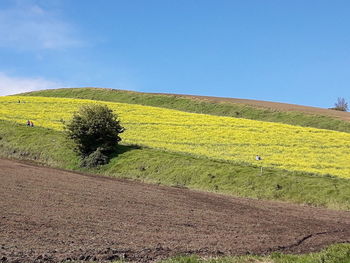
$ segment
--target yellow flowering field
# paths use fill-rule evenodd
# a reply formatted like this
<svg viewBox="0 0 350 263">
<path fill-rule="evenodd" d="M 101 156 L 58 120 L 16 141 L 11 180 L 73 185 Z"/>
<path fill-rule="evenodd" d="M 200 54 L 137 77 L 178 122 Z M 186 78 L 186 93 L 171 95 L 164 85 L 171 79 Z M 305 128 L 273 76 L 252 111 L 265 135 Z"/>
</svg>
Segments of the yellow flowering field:
<svg viewBox="0 0 350 263">
<path fill-rule="evenodd" d="M 0 119 L 15 121 L 24 125 L 28 119 L 33 121 L 35 125 L 59 130 L 63 128 L 62 121 L 70 120 L 72 113 L 84 104 L 93 103 L 99 103 L 106 104 L 118 114 L 126 131 L 122 134 L 123 142 L 142 145 L 165 150 L 192 154 L 222 160 L 260 165 L 295 171 L 302 171 L 323 174 L 329 174 L 345 178 L 350 178 L 350 134 L 340 132 L 250 120 L 244 119 L 189 113 L 168 109 L 147 106 L 119 103 L 99 102 L 87 100 L 58 98 L 8 96 L 10 97 L 0 97 Z M 255 160 L 255 155 L 259 155 L 264 159 L 259 162 Z"/>
</svg>

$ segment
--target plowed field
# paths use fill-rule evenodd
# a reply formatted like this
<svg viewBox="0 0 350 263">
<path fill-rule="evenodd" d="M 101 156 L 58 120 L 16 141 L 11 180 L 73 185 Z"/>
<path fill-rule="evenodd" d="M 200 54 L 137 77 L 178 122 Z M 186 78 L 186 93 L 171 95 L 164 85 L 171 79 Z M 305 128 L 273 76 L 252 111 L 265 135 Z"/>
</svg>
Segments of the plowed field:
<svg viewBox="0 0 350 263">
<path fill-rule="evenodd" d="M 114 260 L 121 258 L 132 261 L 140 261 L 147 262 L 181 254 L 195 253 L 203 256 L 232 255 L 251 253 L 263 254 L 275 251 L 298 253 L 317 251 L 331 244 L 341 242 L 350 242 L 350 212 L 334 211 L 300 206 L 283 203 L 244 199 L 183 189 L 159 186 L 98 176 L 86 175 L 6 160 L 0 160 L 0 262 L 58 262 L 69 259 L 83 260 Z"/>
</svg>

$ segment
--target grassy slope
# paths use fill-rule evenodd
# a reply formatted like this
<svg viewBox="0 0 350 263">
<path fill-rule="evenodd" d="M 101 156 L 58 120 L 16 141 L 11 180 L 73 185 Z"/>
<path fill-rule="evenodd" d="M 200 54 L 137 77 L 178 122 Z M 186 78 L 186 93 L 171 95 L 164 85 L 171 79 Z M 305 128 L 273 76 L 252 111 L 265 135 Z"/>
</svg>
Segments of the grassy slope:
<svg viewBox="0 0 350 263">
<path fill-rule="evenodd" d="M 113 176 L 141 180 L 148 182 L 212 191 L 238 196 L 262 199 L 280 200 L 338 209 L 350 209 L 350 180 L 338 178 L 313 176 L 307 174 L 268 169 L 264 170 L 264 176 L 259 176 L 261 170 L 257 167 L 238 165 L 210 160 L 205 158 L 197 158 L 185 155 L 144 148 L 140 148 L 132 146 L 120 146 L 119 151 L 109 164 L 87 172 L 98 173 Z M 32 160 L 55 167 L 85 171 L 78 166 L 79 160 L 72 150 L 72 145 L 65 140 L 63 133 L 40 127 L 32 128 L 6 121 L 0 121 L 0 156 L 14 158 Z"/>
<path fill-rule="evenodd" d="M 295 125 L 334 130 L 346 132 L 350 132 L 350 122 L 343 121 L 320 115 L 311 115 L 298 112 L 283 112 L 257 108 L 246 105 L 230 103 L 216 103 L 199 100 L 173 96 L 148 94 L 117 90 L 92 88 L 77 88 L 73 89 L 64 89 L 37 91 L 23 94 L 21 95 L 38 96 L 77 98 L 119 102 L 154 106 L 168 108 L 197 113 L 203 113 L 222 116 L 230 116 L 264 121 L 277 122 Z"/>
<path fill-rule="evenodd" d="M 64 138 L 63 133 L 46 128 L 38 127 L 32 128 L 12 122 L 0 120 L 0 156 L 25 160 L 29 160 L 49 166 L 59 168 L 74 170 L 79 166 L 79 160 L 75 153 L 71 150 L 74 146 Z"/>
<path fill-rule="evenodd" d="M 179 257 L 162 261 L 162 263 L 350 263 L 350 244 L 340 244 L 338 245 L 334 245 L 318 253 L 312 253 L 304 255 L 286 255 L 279 253 L 274 253 L 268 256 L 263 257 L 255 256 L 249 256 L 231 257 L 208 259 L 202 259 L 196 256 L 183 257 Z"/>
</svg>

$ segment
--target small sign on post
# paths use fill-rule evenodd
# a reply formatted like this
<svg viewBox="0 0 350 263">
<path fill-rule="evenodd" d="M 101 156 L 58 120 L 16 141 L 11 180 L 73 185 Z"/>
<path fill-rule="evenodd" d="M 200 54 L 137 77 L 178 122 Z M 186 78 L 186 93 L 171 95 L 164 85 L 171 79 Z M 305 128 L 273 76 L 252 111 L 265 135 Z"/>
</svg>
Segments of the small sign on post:
<svg viewBox="0 0 350 263">
<path fill-rule="evenodd" d="M 262 158 L 258 155 L 256 155 L 255 159 L 258 161 L 262 161 Z M 261 177 L 263 174 L 263 167 L 261 164 L 260 175 Z"/>
</svg>

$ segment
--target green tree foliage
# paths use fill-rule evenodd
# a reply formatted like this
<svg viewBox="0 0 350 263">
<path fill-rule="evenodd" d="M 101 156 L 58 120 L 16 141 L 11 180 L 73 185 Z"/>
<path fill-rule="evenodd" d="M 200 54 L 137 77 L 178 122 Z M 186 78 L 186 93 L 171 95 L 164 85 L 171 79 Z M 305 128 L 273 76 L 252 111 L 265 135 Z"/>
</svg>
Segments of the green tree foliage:
<svg viewBox="0 0 350 263">
<path fill-rule="evenodd" d="M 124 128 L 121 126 L 117 116 L 112 110 L 105 105 L 92 104 L 90 105 L 86 105 L 80 108 L 79 111 L 74 114 L 72 120 L 68 123 L 65 126 L 68 138 L 72 139 L 75 143 L 75 149 L 82 158 L 82 165 L 84 166 L 91 167 L 107 163 L 108 161 L 108 155 L 115 151 L 116 147 L 121 140 L 119 134 L 123 132 Z"/>
</svg>

